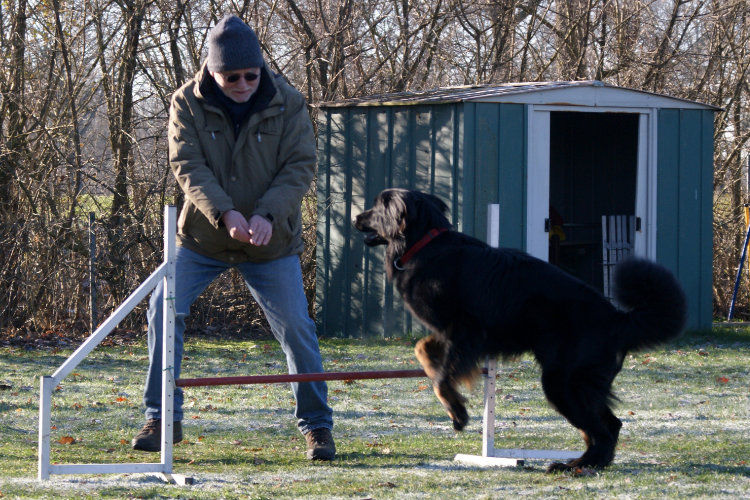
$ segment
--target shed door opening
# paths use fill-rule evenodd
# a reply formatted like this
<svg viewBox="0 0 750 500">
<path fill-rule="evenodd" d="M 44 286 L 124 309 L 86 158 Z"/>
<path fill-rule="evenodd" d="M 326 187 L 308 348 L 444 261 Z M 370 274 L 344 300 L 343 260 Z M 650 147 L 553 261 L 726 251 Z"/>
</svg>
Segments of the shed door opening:
<svg viewBox="0 0 750 500">
<path fill-rule="evenodd" d="M 549 220 L 547 226 L 549 233 L 549 261 L 601 291 L 604 287 L 604 261 L 602 247 L 602 216 L 625 216 L 635 218 L 638 157 L 638 136 L 639 114 L 629 113 L 551 112 L 550 117 L 550 149 Z"/>
</svg>

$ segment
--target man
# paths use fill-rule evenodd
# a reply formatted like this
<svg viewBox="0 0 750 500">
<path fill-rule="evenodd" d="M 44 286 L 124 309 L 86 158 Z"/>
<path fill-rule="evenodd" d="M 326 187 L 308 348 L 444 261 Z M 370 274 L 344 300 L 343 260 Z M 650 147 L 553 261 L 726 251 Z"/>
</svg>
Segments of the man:
<svg viewBox="0 0 750 500">
<path fill-rule="evenodd" d="M 194 79 L 180 88 L 172 97 L 168 130 L 170 166 L 186 198 L 179 218 L 176 267 L 175 379 L 180 377 L 185 319 L 193 302 L 218 275 L 230 268 L 237 268 L 263 311 L 286 356 L 289 373 L 323 372 L 315 326 L 308 314 L 299 256 L 304 246 L 301 237 L 301 201 L 312 181 L 316 162 L 315 138 L 304 97 L 266 67 L 255 31 L 234 15 L 223 18 L 208 34 L 208 58 Z M 148 311 L 148 340 L 150 364 L 144 392 L 146 424 L 132 442 L 134 450 L 160 451 L 161 416 L 162 286 L 153 292 Z M 336 454 L 332 434 L 332 411 L 327 404 L 327 387 L 325 382 L 292 384 L 299 430 L 306 436 L 308 459 L 332 460 Z M 182 391 L 177 387 L 174 398 L 174 443 L 182 440 Z"/>
</svg>

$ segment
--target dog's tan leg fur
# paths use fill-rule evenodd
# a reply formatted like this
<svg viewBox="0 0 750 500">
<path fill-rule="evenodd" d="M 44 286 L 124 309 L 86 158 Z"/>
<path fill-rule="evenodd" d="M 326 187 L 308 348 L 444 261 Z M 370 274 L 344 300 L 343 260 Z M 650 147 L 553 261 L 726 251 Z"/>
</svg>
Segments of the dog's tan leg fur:
<svg viewBox="0 0 750 500">
<path fill-rule="evenodd" d="M 437 375 L 437 372 L 434 366 L 442 361 L 443 354 L 443 350 L 438 344 L 434 337 L 430 335 L 419 340 L 415 347 L 415 355 L 429 378 L 434 381 Z"/>
<path fill-rule="evenodd" d="M 440 380 L 442 377 L 439 367 L 443 364 L 445 354 L 443 346 L 431 335 L 419 340 L 415 347 L 415 355 L 428 376 L 433 383 L 433 390 L 436 396 L 444 407 L 449 416 L 454 423 L 454 428 L 457 422 L 462 422 L 455 428 L 460 429 L 465 425 L 467 418 L 460 418 L 456 413 L 457 410 L 465 415 L 464 398 L 453 386 L 450 380 Z"/>
<path fill-rule="evenodd" d="M 456 420 L 450 409 L 452 406 L 450 401 L 444 397 L 436 381 L 438 373 L 435 366 L 441 363 L 444 353 L 442 348 L 433 336 L 431 335 L 419 340 L 415 347 L 415 355 L 426 374 L 433 382 L 433 389 L 435 394 L 447 411 L 451 419 Z"/>
</svg>

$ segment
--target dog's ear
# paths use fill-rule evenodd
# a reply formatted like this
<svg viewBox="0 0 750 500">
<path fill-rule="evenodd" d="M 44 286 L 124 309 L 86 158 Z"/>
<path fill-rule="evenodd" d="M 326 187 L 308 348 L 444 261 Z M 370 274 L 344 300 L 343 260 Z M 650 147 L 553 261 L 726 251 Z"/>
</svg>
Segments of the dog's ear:
<svg viewBox="0 0 750 500">
<path fill-rule="evenodd" d="M 441 199 L 434 195 L 427 193 L 420 193 L 428 203 L 432 203 L 440 212 L 442 214 L 446 216 L 448 215 L 448 206 Z"/>
<path fill-rule="evenodd" d="M 382 193 L 382 200 L 387 216 L 387 220 L 392 221 L 396 226 L 391 229 L 393 229 L 392 233 L 394 236 L 399 233 L 403 233 L 406 227 L 407 205 L 405 198 L 405 193 L 399 190 L 387 190 Z"/>
<path fill-rule="evenodd" d="M 450 227 L 451 225 L 446 216 L 448 212 L 448 206 L 439 198 L 431 194 L 418 191 L 409 191 L 409 201 L 407 204 L 407 211 L 410 211 L 409 218 L 414 219 L 412 222 L 418 222 L 428 228 L 433 227 Z"/>
</svg>

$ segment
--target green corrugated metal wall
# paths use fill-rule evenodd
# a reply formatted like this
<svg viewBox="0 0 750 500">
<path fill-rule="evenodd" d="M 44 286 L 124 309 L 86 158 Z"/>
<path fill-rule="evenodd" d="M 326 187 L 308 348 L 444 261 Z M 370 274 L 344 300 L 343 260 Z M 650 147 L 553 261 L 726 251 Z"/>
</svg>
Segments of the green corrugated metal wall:
<svg viewBox="0 0 750 500">
<path fill-rule="evenodd" d="M 527 112 L 525 104 L 467 103 L 465 107 L 466 136 L 463 169 L 463 192 L 465 199 L 471 201 L 464 204 L 462 230 L 484 241 L 486 237 L 487 204 L 500 202 L 500 246 L 526 249 L 526 190 Z"/>
<path fill-rule="evenodd" d="M 657 220 L 657 260 L 672 270 L 682 282 L 688 298 L 690 315 L 688 324 L 692 328 L 709 328 L 712 321 L 712 266 L 713 256 L 712 237 L 713 227 L 712 214 L 713 192 L 713 110 L 699 110 L 661 109 L 659 113 L 658 122 Z"/>
<path fill-rule="evenodd" d="M 319 333 L 331 336 L 389 336 L 422 331 L 422 326 L 412 318 L 385 278 L 383 263 L 384 248 L 366 248 L 359 233 L 353 228 L 352 218 L 369 206 L 378 192 L 387 187 L 415 188 L 435 194 L 448 203 L 454 227 L 484 240 L 486 229 L 486 204 L 503 200 L 501 228 L 504 246 L 524 246 L 525 151 L 526 147 L 525 105 L 515 104 L 470 104 L 454 103 L 428 106 L 399 106 L 332 108 L 321 111 L 318 124 L 319 150 L 318 189 L 319 218 L 318 229 L 316 300 Z"/>
</svg>

